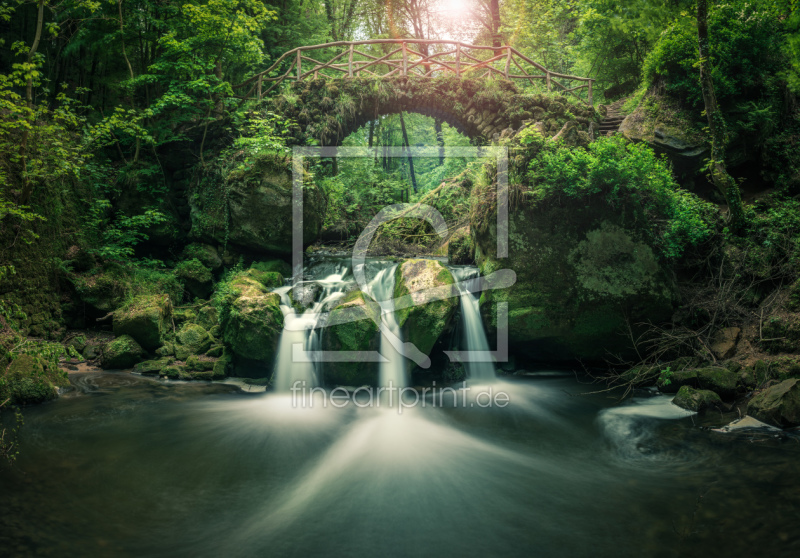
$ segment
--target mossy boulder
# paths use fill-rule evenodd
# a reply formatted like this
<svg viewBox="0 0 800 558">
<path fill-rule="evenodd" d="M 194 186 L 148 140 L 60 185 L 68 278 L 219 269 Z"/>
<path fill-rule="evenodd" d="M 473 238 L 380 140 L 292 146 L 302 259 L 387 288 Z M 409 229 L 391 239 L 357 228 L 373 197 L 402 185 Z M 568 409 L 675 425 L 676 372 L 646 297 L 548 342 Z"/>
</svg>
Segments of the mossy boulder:
<svg viewBox="0 0 800 558">
<path fill-rule="evenodd" d="M 757 419 L 769 424 L 784 427 L 800 425 L 800 380 L 794 378 L 785 380 L 776 385 L 767 388 L 755 394 L 748 403 L 747 413 Z"/>
<path fill-rule="evenodd" d="M 68 385 L 66 374 L 53 366 L 32 355 L 23 354 L 15 357 L 7 368 L 0 376 L 0 402 L 9 399 L 10 403 L 19 405 L 38 404 L 56 398 L 58 394 L 58 386 Z"/>
<path fill-rule="evenodd" d="M 285 281 L 283 277 L 280 273 L 273 271 L 265 271 L 255 268 L 249 268 L 244 275 L 257 281 L 267 288 L 272 289 L 283 286 Z"/>
<path fill-rule="evenodd" d="M 175 359 L 171 357 L 166 357 L 155 360 L 149 360 L 137 363 L 133 368 L 133 372 L 145 375 L 159 375 L 164 368 L 174 363 Z"/>
<path fill-rule="evenodd" d="M 292 196 L 292 170 L 290 157 L 273 154 L 265 154 L 246 167 L 239 166 L 223 178 L 228 186 L 224 199 L 218 186 L 214 184 L 199 187 L 190 200 L 192 225 L 191 236 L 198 240 L 219 244 L 231 244 L 251 253 L 291 254 L 293 217 Z M 325 195 L 312 180 L 306 179 L 303 188 L 303 227 L 304 244 L 311 244 L 317 239 L 322 229 L 327 203 Z"/>
<path fill-rule="evenodd" d="M 323 335 L 323 350 L 334 351 L 375 351 L 379 349 L 379 327 L 381 310 L 377 302 L 360 290 L 354 290 L 346 295 L 330 312 Z M 323 368 L 326 383 L 342 385 L 373 385 L 377 383 L 378 365 L 373 362 L 327 362 Z"/>
<path fill-rule="evenodd" d="M 211 270 L 216 270 L 222 267 L 223 263 L 222 259 L 218 251 L 215 247 L 208 244 L 196 243 L 191 243 L 184 248 L 181 257 L 185 260 L 190 260 L 194 259 L 199 260 L 203 266 Z"/>
<path fill-rule="evenodd" d="M 204 354 L 212 345 L 213 339 L 209 333 L 200 325 L 191 323 L 187 323 L 177 332 L 177 343 L 175 347 L 175 353 L 178 360 L 184 361 L 190 356 Z"/>
<path fill-rule="evenodd" d="M 689 370 L 675 370 L 667 373 L 661 372 L 657 381 L 657 385 L 660 391 L 664 393 L 671 394 L 677 393 L 681 387 L 687 386 L 694 387 L 698 387 L 698 376 L 696 370 L 693 369 Z"/>
<path fill-rule="evenodd" d="M 241 358 L 247 361 L 253 361 L 265 368 L 271 367 L 283 326 L 283 315 L 280 308 L 280 296 L 270 292 L 263 284 L 247 276 L 239 276 L 233 280 L 229 286 L 230 294 L 226 297 L 222 325 L 223 340 L 235 356 L 238 363 Z"/>
<path fill-rule="evenodd" d="M 713 391 L 723 398 L 728 399 L 735 398 L 739 390 L 739 374 L 724 367 L 705 367 L 696 369 L 698 385 L 700 388 Z"/>
<path fill-rule="evenodd" d="M 196 316 L 196 323 L 205 329 L 210 330 L 219 324 L 219 313 L 217 308 L 213 305 L 209 304 L 198 309 Z"/>
<path fill-rule="evenodd" d="M 203 299 L 207 298 L 213 290 L 212 282 L 213 278 L 211 270 L 207 267 L 198 259 L 194 258 L 179 263 L 174 270 L 177 277 L 183 282 L 186 289 L 190 293 L 195 297 Z"/>
<path fill-rule="evenodd" d="M 134 339 L 144 348 L 148 350 L 154 350 L 162 345 L 163 338 L 172 309 L 168 295 L 154 295 L 152 296 L 140 296 L 114 312 L 113 317 L 113 328 L 115 336 L 129 335 Z"/>
<path fill-rule="evenodd" d="M 254 262 L 251 265 L 251 269 L 256 269 L 263 272 L 275 272 L 280 273 L 283 277 L 288 277 L 292 276 L 292 269 L 290 264 L 283 260 L 275 259 L 270 260 Z"/>
<path fill-rule="evenodd" d="M 693 388 L 687 385 L 683 385 L 678 391 L 672 402 L 679 407 L 696 412 L 701 412 L 710 408 L 723 408 L 723 404 L 719 395 L 713 391 Z"/>
<path fill-rule="evenodd" d="M 412 259 L 405 261 L 396 267 L 394 296 L 397 309 L 395 315 L 402 332 L 404 342 L 412 342 L 423 354 L 430 355 L 432 348 L 443 333 L 450 330 L 453 316 L 459 303 L 457 288 L 452 274 L 436 260 Z M 436 289 L 435 293 L 429 290 Z"/>
<path fill-rule="evenodd" d="M 475 218 L 472 224 L 477 246 L 476 256 L 484 276 L 504 268 L 516 272 L 516 283 L 509 288 L 486 291 L 481 295 L 481 311 L 490 333 L 496 332 L 499 304 L 508 303 L 509 344 L 516 350 L 539 360 L 562 361 L 581 359 L 587 362 L 602 362 L 611 355 L 634 355 L 630 337 L 625 335 L 629 323 L 636 336 L 639 332 L 637 324 L 652 322 L 656 323 L 670 319 L 678 295 L 672 272 L 659 261 L 642 225 L 631 218 L 636 208 L 621 206 L 613 209 L 598 197 L 521 207 L 509 213 L 509 258 L 496 260 L 497 237 L 493 214 Z"/>
<path fill-rule="evenodd" d="M 142 347 L 138 344 L 134 338 L 129 335 L 121 335 L 104 346 L 102 350 L 101 363 L 101 367 L 105 369 L 121 369 L 130 368 L 142 359 L 145 353 Z"/>
<path fill-rule="evenodd" d="M 474 264 L 475 247 L 469 231 L 469 226 L 465 226 L 456 230 L 450 238 L 448 242 L 447 249 L 448 263 L 452 265 L 470 265 Z"/>
</svg>

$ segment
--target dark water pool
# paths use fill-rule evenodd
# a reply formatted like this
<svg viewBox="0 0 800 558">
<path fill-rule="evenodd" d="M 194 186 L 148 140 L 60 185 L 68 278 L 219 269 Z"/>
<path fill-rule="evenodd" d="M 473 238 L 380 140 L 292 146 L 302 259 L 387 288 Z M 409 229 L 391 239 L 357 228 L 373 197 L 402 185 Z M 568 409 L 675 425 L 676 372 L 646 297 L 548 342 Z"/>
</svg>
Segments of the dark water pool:
<svg viewBox="0 0 800 558">
<path fill-rule="evenodd" d="M 621 405 L 608 394 L 588 394 L 593 388 L 567 376 L 548 375 L 500 384 L 512 400 L 506 408 L 416 408 L 403 411 L 380 409 L 293 408 L 289 396 L 234 392 L 228 385 L 164 384 L 123 373 L 74 376 L 80 389 L 53 403 L 26 410 L 21 455 L 13 468 L 0 465 L 0 555 L 5 556 L 567 556 L 775 556 L 800 556 L 800 444 L 794 441 L 736 439 L 700 428 L 662 396 Z"/>
</svg>

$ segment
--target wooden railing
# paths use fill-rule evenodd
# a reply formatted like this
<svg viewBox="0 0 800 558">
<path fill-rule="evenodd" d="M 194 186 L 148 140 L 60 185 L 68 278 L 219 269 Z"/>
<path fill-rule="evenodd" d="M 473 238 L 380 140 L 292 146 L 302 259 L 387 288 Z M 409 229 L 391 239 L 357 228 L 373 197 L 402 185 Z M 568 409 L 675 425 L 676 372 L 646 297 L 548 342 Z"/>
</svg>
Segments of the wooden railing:
<svg viewBox="0 0 800 558">
<path fill-rule="evenodd" d="M 350 78 L 366 76 L 378 79 L 401 76 L 436 77 L 448 73 L 469 78 L 499 78 L 525 81 L 543 86 L 548 90 L 571 95 L 592 107 L 592 78 L 567 75 L 551 71 L 509 46 L 496 47 L 471 45 L 455 41 L 377 39 L 373 40 L 349 42 L 343 41 L 296 48 L 285 53 L 270 67 L 234 87 L 239 99 L 261 99 L 287 79 L 302 80 L 307 78 L 330 77 Z M 289 59 L 289 68 L 279 75 L 270 75 Z M 586 89 L 586 99 L 578 94 Z"/>
</svg>

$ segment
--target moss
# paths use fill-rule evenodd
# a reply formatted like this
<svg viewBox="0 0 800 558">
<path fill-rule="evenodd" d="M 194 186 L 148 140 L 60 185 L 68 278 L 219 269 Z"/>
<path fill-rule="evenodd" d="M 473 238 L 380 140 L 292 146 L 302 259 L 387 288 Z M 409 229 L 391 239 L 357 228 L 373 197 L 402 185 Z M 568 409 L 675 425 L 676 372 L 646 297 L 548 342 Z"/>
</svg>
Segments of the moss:
<svg viewBox="0 0 800 558">
<path fill-rule="evenodd" d="M 46 362 L 36 356 L 25 354 L 15 356 L 7 368 L 0 376 L 0 401 L 10 400 L 12 404 L 24 405 L 41 403 L 58 397 L 57 387 L 68 385 L 66 374 L 58 369 L 54 364 Z"/>
<path fill-rule="evenodd" d="M 469 227 L 465 226 L 457 230 L 450 238 L 448 242 L 447 251 L 448 263 L 452 265 L 469 265 L 474 264 L 474 256 L 475 248 L 469 232 Z"/>
<path fill-rule="evenodd" d="M 153 350 L 161 346 L 163 336 L 165 332 L 165 321 L 169 319 L 171 314 L 171 305 L 167 295 L 138 296 L 113 313 L 113 328 L 116 336 L 131 335 L 144 349 Z"/>
<path fill-rule="evenodd" d="M 229 291 L 220 303 L 224 307 L 221 313 L 223 317 L 222 324 L 223 340 L 237 357 L 265 362 L 272 362 L 283 325 L 283 315 L 280 309 L 280 298 L 277 294 L 268 292 L 265 286 L 250 277 L 239 276 L 231 282 Z"/>
<path fill-rule="evenodd" d="M 710 408 L 722 408 L 722 402 L 718 394 L 712 391 L 700 389 L 695 389 L 687 385 L 683 385 L 679 390 L 672 402 L 679 407 L 696 412 L 700 412 Z"/>
<path fill-rule="evenodd" d="M 140 361 L 145 353 L 141 346 L 129 335 L 123 335 L 104 345 L 102 352 L 101 365 L 104 369 L 121 369 L 130 368 L 135 364 Z"/>
<path fill-rule="evenodd" d="M 176 357 L 180 360 L 185 360 L 191 355 L 199 355 L 205 353 L 210 347 L 213 342 L 213 340 L 207 331 L 202 327 L 196 324 L 188 323 L 181 328 L 177 334 L 177 343 L 175 347 Z"/>
<path fill-rule="evenodd" d="M 323 340 L 325 350 L 334 351 L 374 351 L 378 349 L 379 337 L 380 307 L 373 299 L 358 289 L 347 294 L 331 311 L 325 328 Z M 378 367 L 373 362 L 329 362 L 324 368 L 325 379 L 328 384 L 351 385 L 376 384 Z"/>
<path fill-rule="evenodd" d="M 176 359 L 169 357 L 156 360 L 149 360 L 138 363 L 133 367 L 133 372 L 145 375 L 158 375 L 166 367 L 174 363 Z"/>
<path fill-rule="evenodd" d="M 204 265 L 201 261 L 195 258 L 181 262 L 176 267 L 174 271 L 176 276 L 182 281 L 189 292 L 196 297 L 200 298 L 204 298 L 208 297 L 212 290 L 212 281 L 213 277 L 210 269 Z"/>
<path fill-rule="evenodd" d="M 280 274 L 285 277 L 288 277 L 292 275 L 291 267 L 286 261 L 275 259 L 266 261 L 254 262 L 251 265 L 251 269 L 255 269 L 262 272 L 275 272 Z"/>
<path fill-rule="evenodd" d="M 244 275 L 257 281 L 267 288 L 272 289 L 283 286 L 285 282 L 283 277 L 280 273 L 263 271 L 255 268 L 250 268 L 245 273 Z"/>
<path fill-rule="evenodd" d="M 223 263 L 218 252 L 214 247 L 207 244 L 195 243 L 191 243 L 184 248 L 182 255 L 184 260 L 197 260 L 205 267 L 211 270 L 219 269 Z"/>
<path fill-rule="evenodd" d="M 436 301 L 430 294 L 426 294 L 425 290 L 446 287 L 455 283 L 452 274 L 436 260 L 407 260 L 396 268 L 394 296 L 397 304 L 407 306 L 396 311 L 395 315 L 402 332 L 404 341 L 413 343 L 422 353 L 429 355 L 436 342 L 443 333 L 449 330 L 452 324 L 452 318 L 459 302 L 456 295 Z M 454 294 L 450 289 L 443 289 L 440 294 Z"/>
</svg>

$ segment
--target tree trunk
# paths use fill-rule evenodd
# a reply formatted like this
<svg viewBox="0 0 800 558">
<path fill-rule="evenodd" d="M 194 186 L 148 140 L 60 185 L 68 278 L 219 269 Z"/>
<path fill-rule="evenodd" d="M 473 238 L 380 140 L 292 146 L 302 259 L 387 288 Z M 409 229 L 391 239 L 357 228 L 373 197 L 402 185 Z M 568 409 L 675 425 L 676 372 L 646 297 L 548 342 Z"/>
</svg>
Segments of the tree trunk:
<svg viewBox="0 0 800 558">
<path fill-rule="evenodd" d="M 712 150 L 711 154 L 710 169 L 713 182 L 728 204 L 732 229 L 736 234 L 742 231 L 744 223 L 744 218 L 740 191 L 736 182 L 726 171 L 725 161 L 726 127 L 724 118 L 718 109 L 711 71 L 708 31 L 708 0 L 697 0 L 697 13 L 698 47 L 700 62 L 700 82 L 711 139 Z"/>
<path fill-rule="evenodd" d="M 22 191 L 20 197 L 20 202 L 24 205 L 28 203 L 32 193 L 33 185 L 27 176 L 27 150 L 30 132 L 30 127 L 26 127 L 23 132 L 20 144 L 20 152 L 22 167 Z M 37 21 L 34 41 L 27 55 L 27 64 L 31 64 L 37 51 L 41 38 L 43 26 L 44 8 L 45 3 L 44 0 L 39 0 L 38 6 Z M 26 85 L 26 103 L 29 110 L 31 120 L 35 120 L 35 115 L 33 99 L 33 77 L 29 75 Z M 35 125 L 35 121 L 31 121 L 31 126 Z"/>
<path fill-rule="evenodd" d="M 499 0 L 490 0 L 492 46 L 496 49 L 494 52 L 495 56 L 502 54 L 502 50 L 498 48 L 502 46 L 502 38 L 500 34 L 500 17 Z"/>
<path fill-rule="evenodd" d="M 417 184 L 414 169 L 413 158 L 411 154 L 410 147 L 403 116 L 402 111 L 400 114 L 400 121 L 404 144 L 405 144 L 411 179 L 413 189 L 416 194 L 418 192 Z"/>
<path fill-rule="evenodd" d="M 438 119 L 434 119 L 434 125 L 436 136 L 436 140 L 439 147 L 439 166 L 442 166 L 444 163 L 444 147 L 445 147 L 442 129 L 442 120 L 437 118 Z"/>
</svg>

